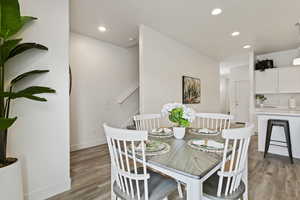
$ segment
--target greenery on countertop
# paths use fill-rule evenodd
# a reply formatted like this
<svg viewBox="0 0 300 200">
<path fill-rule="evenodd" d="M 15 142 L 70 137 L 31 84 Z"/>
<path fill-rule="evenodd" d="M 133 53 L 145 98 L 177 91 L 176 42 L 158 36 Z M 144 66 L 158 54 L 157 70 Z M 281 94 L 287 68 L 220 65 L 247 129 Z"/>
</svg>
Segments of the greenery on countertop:
<svg viewBox="0 0 300 200">
<path fill-rule="evenodd" d="M 260 94 L 256 94 L 256 99 L 258 99 L 263 102 L 267 100 L 267 99 L 264 95 Z"/>
</svg>

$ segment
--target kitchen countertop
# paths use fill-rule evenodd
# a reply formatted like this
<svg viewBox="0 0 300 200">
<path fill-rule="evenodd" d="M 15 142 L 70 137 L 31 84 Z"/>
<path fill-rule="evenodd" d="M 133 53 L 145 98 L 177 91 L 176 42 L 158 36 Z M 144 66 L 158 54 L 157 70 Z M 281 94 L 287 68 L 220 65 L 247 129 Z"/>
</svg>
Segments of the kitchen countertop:
<svg viewBox="0 0 300 200">
<path fill-rule="evenodd" d="M 293 109 L 284 108 L 276 107 L 258 107 L 260 108 L 256 108 L 255 111 L 256 115 L 274 115 L 289 116 L 293 116 L 300 117 L 300 110 L 299 108 Z"/>
</svg>

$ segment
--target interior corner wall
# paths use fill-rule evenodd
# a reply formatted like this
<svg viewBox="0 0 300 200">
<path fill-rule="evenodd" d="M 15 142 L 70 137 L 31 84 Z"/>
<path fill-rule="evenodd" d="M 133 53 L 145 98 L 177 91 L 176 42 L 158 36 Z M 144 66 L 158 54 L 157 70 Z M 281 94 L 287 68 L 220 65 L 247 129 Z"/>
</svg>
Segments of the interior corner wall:
<svg viewBox="0 0 300 200">
<path fill-rule="evenodd" d="M 10 60 L 6 67 L 7 78 L 6 83 L 17 75 L 35 69 L 50 69 L 49 73 L 29 79 L 24 80 L 16 89 L 20 89 L 34 85 L 48 86 L 56 90 L 56 94 L 48 94 L 42 95 L 49 100 L 43 103 L 24 99 L 18 99 L 13 102 L 11 116 L 17 116 L 18 120 L 9 131 L 8 140 L 8 150 L 9 156 L 17 157 L 21 161 L 25 199 L 36 200 L 41 200 L 70 189 L 69 136 L 69 73 L 68 69 L 69 63 L 69 0 L 27 0 L 25 1 L 19 1 L 22 15 L 38 17 L 38 19 L 30 24 L 26 25 L 17 37 L 23 38 L 23 42 L 36 42 L 44 45 L 48 47 L 48 51 L 31 50 Z"/>
<path fill-rule="evenodd" d="M 70 40 L 70 63 L 72 71 L 72 78 L 73 80 L 71 98 L 71 150 L 73 151 L 106 143 L 105 135 L 102 127 L 103 123 L 118 127 L 124 127 L 128 125 L 133 115 L 137 114 L 139 105 L 138 82 L 138 46 L 128 48 L 124 48 L 105 42 L 75 33 L 71 33 Z M 120 104 L 119 101 L 125 101 Z"/>
<path fill-rule="evenodd" d="M 220 85 L 219 62 L 202 55 L 197 51 L 190 48 L 181 43 L 162 34 L 148 27 L 141 25 L 140 30 L 139 46 L 140 56 L 140 110 L 141 113 L 159 113 L 162 107 L 165 103 L 176 102 L 182 102 L 182 76 L 189 76 L 201 79 L 201 103 L 199 104 L 188 105 L 194 108 L 198 112 L 220 112 Z"/>
</svg>

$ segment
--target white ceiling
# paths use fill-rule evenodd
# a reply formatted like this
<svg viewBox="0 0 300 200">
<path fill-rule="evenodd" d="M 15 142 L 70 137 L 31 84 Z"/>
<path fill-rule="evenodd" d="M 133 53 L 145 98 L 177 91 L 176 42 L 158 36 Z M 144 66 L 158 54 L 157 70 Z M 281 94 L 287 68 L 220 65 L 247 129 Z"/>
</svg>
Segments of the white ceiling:
<svg viewBox="0 0 300 200">
<path fill-rule="evenodd" d="M 139 24 L 144 24 L 153 28 L 215 59 L 221 60 L 228 57 L 245 52 L 246 50 L 241 47 L 245 44 L 252 44 L 256 53 L 263 53 L 300 47 L 300 36 L 295 24 L 300 18 L 300 0 L 70 0 L 71 8 L 71 30 L 75 32 L 79 33 L 112 43 L 120 46 L 127 47 L 133 45 L 137 41 L 129 41 L 130 37 L 138 38 L 138 28 Z M 210 14 L 212 9 L 217 7 L 222 8 L 223 12 L 220 16 L 213 16 Z M 109 30 L 104 33 L 100 33 L 97 28 L 100 25 L 105 25 Z M 233 38 L 229 35 L 234 31 L 240 31 L 241 35 Z"/>
</svg>

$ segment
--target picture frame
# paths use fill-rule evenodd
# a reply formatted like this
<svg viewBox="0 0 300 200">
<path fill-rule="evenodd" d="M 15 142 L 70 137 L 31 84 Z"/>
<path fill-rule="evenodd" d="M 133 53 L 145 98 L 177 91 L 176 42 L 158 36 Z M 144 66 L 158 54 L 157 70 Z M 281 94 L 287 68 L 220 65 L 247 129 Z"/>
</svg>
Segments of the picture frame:
<svg viewBox="0 0 300 200">
<path fill-rule="evenodd" d="M 188 76 L 182 76 L 182 103 L 185 104 L 200 104 L 201 102 L 201 80 L 198 78 L 196 78 Z"/>
</svg>

